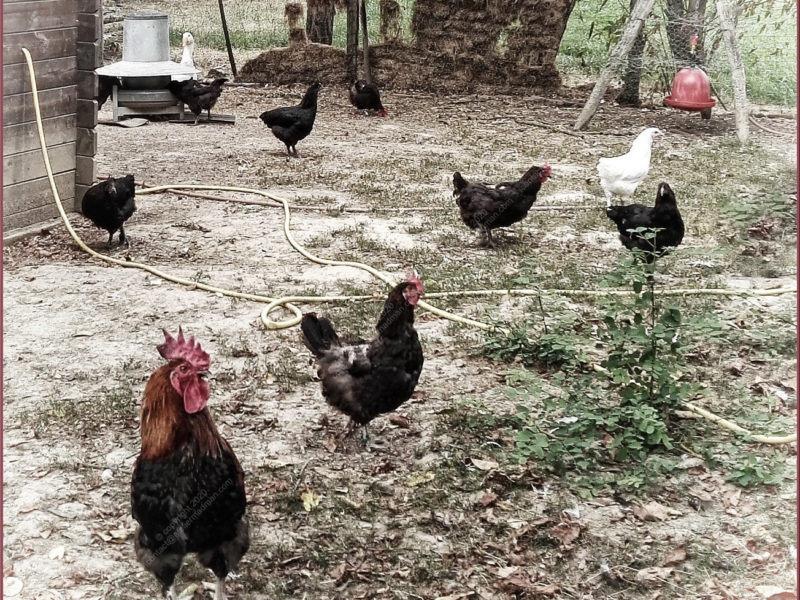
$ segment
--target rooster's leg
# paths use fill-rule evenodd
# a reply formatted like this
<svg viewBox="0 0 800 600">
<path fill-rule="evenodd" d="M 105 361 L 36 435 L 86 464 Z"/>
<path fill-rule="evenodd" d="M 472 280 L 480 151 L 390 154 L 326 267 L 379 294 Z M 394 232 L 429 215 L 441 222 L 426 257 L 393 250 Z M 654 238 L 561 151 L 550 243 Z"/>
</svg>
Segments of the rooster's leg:
<svg viewBox="0 0 800 600">
<path fill-rule="evenodd" d="M 111 231 L 109 234 L 109 238 L 107 244 L 107 248 L 109 251 L 112 247 L 112 243 L 114 232 L 115 231 Z"/>
<path fill-rule="evenodd" d="M 128 239 L 127 239 L 124 231 L 124 227 L 120 224 L 119 233 L 119 245 L 126 244 L 129 248 L 130 244 L 130 243 Z"/>
<path fill-rule="evenodd" d="M 491 229 L 488 228 L 484 231 L 486 231 L 487 239 L 487 246 L 490 248 L 494 248 L 494 242 L 492 236 Z"/>
<path fill-rule="evenodd" d="M 357 427 L 357 423 L 352 419 L 350 419 L 342 435 L 342 439 L 345 439 L 351 436 L 355 431 Z"/>
<path fill-rule="evenodd" d="M 211 108 L 207 109 L 207 118 L 210 123 L 211 118 L 210 113 L 210 109 Z"/>
<path fill-rule="evenodd" d="M 218 578 L 215 589 L 214 600 L 227 600 L 224 590 L 224 578 Z"/>
<path fill-rule="evenodd" d="M 370 438 L 369 437 L 368 425 L 366 424 L 365 424 L 361 426 L 361 441 L 363 446 L 366 447 L 368 443 Z"/>
</svg>

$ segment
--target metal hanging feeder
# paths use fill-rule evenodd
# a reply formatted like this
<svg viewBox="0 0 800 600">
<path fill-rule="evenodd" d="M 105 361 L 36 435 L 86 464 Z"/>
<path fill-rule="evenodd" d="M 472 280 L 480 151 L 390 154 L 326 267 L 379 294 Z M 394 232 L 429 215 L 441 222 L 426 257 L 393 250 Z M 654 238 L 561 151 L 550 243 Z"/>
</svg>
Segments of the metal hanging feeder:
<svg viewBox="0 0 800 600">
<path fill-rule="evenodd" d="M 112 96 L 114 122 L 124 115 L 153 115 L 174 114 L 183 119 L 183 105 L 165 88 L 173 76 L 195 76 L 199 70 L 169 60 L 169 26 L 167 14 L 153 10 L 142 10 L 125 17 L 123 24 L 123 60 L 119 62 L 96 69 L 97 74 L 119 78 L 122 83 L 122 88 L 114 84 Z"/>
</svg>

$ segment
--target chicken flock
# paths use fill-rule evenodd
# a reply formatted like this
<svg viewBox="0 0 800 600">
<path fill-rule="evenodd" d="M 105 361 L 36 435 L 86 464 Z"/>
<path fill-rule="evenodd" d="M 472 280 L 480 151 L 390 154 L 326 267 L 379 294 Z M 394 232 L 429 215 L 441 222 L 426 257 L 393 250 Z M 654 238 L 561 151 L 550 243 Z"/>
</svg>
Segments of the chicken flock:
<svg viewBox="0 0 800 600">
<path fill-rule="evenodd" d="M 211 569 L 217 577 L 215 600 L 225 600 L 224 581 L 249 548 L 244 472 L 233 450 L 217 429 L 207 407 L 211 391 L 204 378 L 210 366 L 210 357 L 192 337 L 187 339 L 180 328 L 176 339 L 164 330 L 165 341 L 156 347 L 166 363 L 153 373 L 146 385 L 140 412 L 141 451 L 135 464 L 131 485 L 132 513 L 139 525 L 135 537 L 136 558 L 155 576 L 166 599 L 177 600 L 174 583 L 186 553 L 196 553 L 201 564 Z M 315 358 L 323 396 L 328 404 L 351 419 L 344 436 L 360 428 L 366 443 L 366 427 L 376 416 L 394 411 L 413 395 L 424 365 L 423 350 L 414 323 L 415 308 L 425 289 L 416 271 L 389 291 L 372 340 L 341 339 L 328 319 L 313 312 L 302 315 L 300 339 Z M 616 225 L 621 243 L 649 264 L 682 241 L 685 228 L 670 184 L 659 183 L 653 207 L 640 204 L 614 205 L 613 196 L 630 198 L 648 176 L 653 141 L 663 135 L 657 128 L 647 128 L 634 140 L 628 154 L 599 160 L 597 170 L 606 201 L 606 216 Z M 510 226 L 526 218 L 544 183 L 553 177 L 552 167 L 546 163 L 531 166 L 518 180 L 493 184 L 470 181 L 456 170 L 452 179 L 454 200 L 464 225 L 481 233 L 480 244 L 495 247 L 493 230 Z M 110 177 L 88 189 L 82 201 L 82 212 L 94 225 L 109 232 L 108 247 L 118 231 L 120 244 L 128 243 L 123 226 L 135 211 L 134 175 L 118 178 Z M 285 146 L 288 157 L 299 157 L 296 145 L 313 131 L 321 83 L 310 84 L 298 105 L 267 110 L 258 117 Z M 203 110 L 209 116 L 227 81 L 221 77 L 205 84 L 192 79 L 171 82 L 168 89 L 194 113 L 196 125 Z M 359 79 L 348 87 L 349 99 L 356 109 L 387 116 L 377 86 Z M 108 89 L 117 82 L 101 81 L 100 96 L 107 98 Z M 184 46 L 193 47 L 193 39 L 184 36 Z"/>
</svg>

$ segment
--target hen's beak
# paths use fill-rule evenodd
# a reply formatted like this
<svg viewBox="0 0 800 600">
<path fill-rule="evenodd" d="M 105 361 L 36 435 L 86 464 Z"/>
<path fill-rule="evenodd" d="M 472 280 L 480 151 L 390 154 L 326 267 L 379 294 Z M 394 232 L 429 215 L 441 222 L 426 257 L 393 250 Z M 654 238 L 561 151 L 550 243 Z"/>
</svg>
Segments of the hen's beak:
<svg viewBox="0 0 800 600">
<path fill-rule="evenodd" d="M 210 375 L 210 371 L 206 370 L 202 371 L 198 371 L 197 374 L 200 378 L 204 379 L 208 377 Z"/>
</svg>

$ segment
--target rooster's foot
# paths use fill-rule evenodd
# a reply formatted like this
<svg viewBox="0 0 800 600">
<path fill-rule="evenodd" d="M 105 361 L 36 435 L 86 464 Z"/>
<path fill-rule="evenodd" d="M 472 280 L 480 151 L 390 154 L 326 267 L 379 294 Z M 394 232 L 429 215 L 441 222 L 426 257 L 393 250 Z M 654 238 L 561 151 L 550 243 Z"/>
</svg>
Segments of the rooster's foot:
<svg viewBox="0 0 800 600">
<path fill-rule="evenodd" d="M 370 440 L 370 438 L 368 430 L 368 426 L 366 424 L 362 426 L 361 427 L 361 441 L 362 445 L 366 448 L 367 447 Z"/>
</svg>

